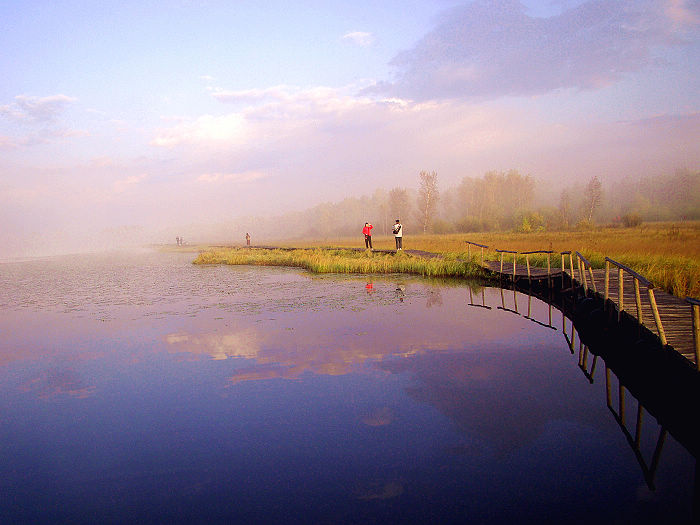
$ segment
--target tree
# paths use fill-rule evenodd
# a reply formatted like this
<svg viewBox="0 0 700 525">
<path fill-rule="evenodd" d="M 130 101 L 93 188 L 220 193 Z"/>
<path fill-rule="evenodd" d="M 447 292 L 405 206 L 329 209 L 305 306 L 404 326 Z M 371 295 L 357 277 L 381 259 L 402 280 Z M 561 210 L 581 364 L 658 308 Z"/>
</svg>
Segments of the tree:
<svg viewBox="0 0 700 525">
<path fill-rule="evenodd" d="M 437 178 L 437 174 L 435 171 L 429 172 L 425 171 L 421 171 L 419 175 L 419 180 L 420 184 L 418 196 L 418 209 L 420 222 L 423 229 L 423 233 L 427 233 L 428 229 L 432 222 L 438 199 Z"/>
<path fill-rule="evenodd" d="M 559 210 L 561 226 L 565 229 L 568 229 L 570 226 L 572 211 L 572 197 L 570 192 L 567 188 L 561 191 L 559 205 Z"/>
<path fill-rule="evenodd" d="M 406 217 L 409 207 L 409 199 L 407 190 L 399 187 L 395 187 L 389 193 L 389 210 L 393 217 L 396 218 Z"/>
<path fill-rule="evenodd" d="M 531 209 L 535 183 L 531 176 L 520 174 L 516 169 L 505 172 L 488 171 L 481 179 L 465 177 L 457 189 L 462 208 L 460 221 L 462 230 L 467 227 L 467 231 L 474 229 L 497 229 L 508 225 L 517 226 L 517 218 Z"/>
<path fill-rule="evenodd" d="M 585 210 L 588 214 L 587 219 L 589 223 L 592 221 L 593 215 L 596 209 L 600 207 L 602 199 L 602 184 L 596 175 L 587 183 L 585 190 Z"/>
</svg>

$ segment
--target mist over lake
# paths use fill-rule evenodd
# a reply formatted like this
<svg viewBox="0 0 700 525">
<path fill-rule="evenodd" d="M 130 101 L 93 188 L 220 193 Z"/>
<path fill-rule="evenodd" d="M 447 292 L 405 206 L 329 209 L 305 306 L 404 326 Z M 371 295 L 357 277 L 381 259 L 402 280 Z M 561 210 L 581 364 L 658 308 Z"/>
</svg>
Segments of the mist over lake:
<svg viewBox="0 0 700 525">
<path fill-rule="evenodd" d="M 605 380 L 585 377 L 562 332 L 573 328 L 557 309 L 522 293 L 456 280 L 435 280 L 406 276 L 313 275 L 293 268 L 191 265 L 193 254 L 144 252 L 57 257 L 0 263 L 0 522 L 77 523 L 118 522 L 335 523 L 614 523 L 683 523 L 691 520 L 696 459 L 668 434 L 651 490 L 634 452 L 606 404 Z M 649 417 L 640 444 L 647 462 L 651 460 L 660 430 Z"/>
</svg>

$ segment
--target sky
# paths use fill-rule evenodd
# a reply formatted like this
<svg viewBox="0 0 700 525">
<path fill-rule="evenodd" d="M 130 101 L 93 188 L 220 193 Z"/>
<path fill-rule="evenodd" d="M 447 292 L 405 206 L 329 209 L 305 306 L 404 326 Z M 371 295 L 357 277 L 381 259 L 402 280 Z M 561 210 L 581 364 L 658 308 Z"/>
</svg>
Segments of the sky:
<svg viewBox="0 0 700 525">
<path fill-rule="evenodd" d="M 555 189 L 596 176 L 604 181 L 700 168 L 700 2 L 691 0 L 571 0 L 377 1 L 61 0 L 0 0 L 0 259 L 107 245 L 122 235 L 169 243 L 186 225 L 228 222 L 245 215 L 271 216 L 394 187 L 417 187 L 420 170 L 436 171 L 443 189 L 490 171 L 516 169 Z"/>
</svg>

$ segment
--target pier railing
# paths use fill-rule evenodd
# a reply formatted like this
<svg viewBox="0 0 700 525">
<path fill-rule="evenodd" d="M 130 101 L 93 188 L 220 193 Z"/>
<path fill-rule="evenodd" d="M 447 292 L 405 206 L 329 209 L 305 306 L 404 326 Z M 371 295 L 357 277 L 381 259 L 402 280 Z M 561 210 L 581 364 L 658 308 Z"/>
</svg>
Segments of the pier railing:
<svg viewBox="0 0 700 525">
<path fill-rule="evenodd" d="M 618 317 L 619 322 L 625 309 L 624 298 L 624 274 L 631 276 L 633 281 L 636 310 L 636 317 L 641 326 L 643 323 L 643 317 L 640 284 L 646 287 L 650 305 L 660 341 L 665 347 L 667 344 L 667 338 L 661 320 L 655 297 L 653 284 L 645 278 L 630 268 L 618 262 L 606 257 L 605 274 L 605 290 L 604 299 L 606 306 L 610 297 L 609 292 L 610 275 L 611 265 L 617 267 L 618 291 L 617 305 Z"/>
<path fill-rule="evenodd" d="M 515 279 L 517 268 L 517 264 L 516 259 L 518 252 L 516 251 L 504 250 L 496 249 L 495 251 L 500 254 L 500 273 L 502 274 L 503 272 L 504 254 L 508 253 L 513 255 L 513 276 Z"/>
<path fill-rule="evenodd" d="M 528 278 L 528 282 L 531 282 L 531 272 L 529 256 L 537 254 L 547 254 L 547 273 L 548 281 L 551 277 L 551 254 L 555 252 L 548 250 L 536 250 L 538 251 L 519 252 L 523 255 L 525 255 L 527 271 Z"/>
<path fill-rule="evenodd" d="M 664 328 L 654 292 L 655 288 L 650 281 L 630 268 L 606 256 L 605 265 L 603 300 L 606 310 L 613 306 L 617 311 L 618 322 L 622 322 L 624 313 L 637 320 L 640 326 L 644 326 L 644 317 L 642 297 L 642 287 L 646 290 L 649 304 L 645 307 L 651 310 L 658 338 L 665 348 L 668 344 L 666 332 Z M 517 274 L 518 256 L 524 256 L 528 282 L 533 282 L 529 255 L 547 254 L 547 279 L 550 287 L 552 274 L 551 263 L 551 255 L 556 252 L 549 250 L 542 250 L 522 252 L 494 248 L 470 241 L 465 241 L 470 259 L 472 247 L 481 248 L 481 265 L 486 266 L 484 259 L 484 251 L 490 249 L 497 254 L 499 261 L 498 271 L 491 265 L 491 269 L 506 277 L 512 277 L 513 281 L 526 276 Z M 563 251 L 559 253 L 561 260 L 561 286 L 563 293 L 566 285 L 564 277 L 568 274 L 571 282 L 571 292 L 581 288 L 584 294 L 600 295 L 597 289 L 593 265 L 581 252 Z M 691 306 L 693 347 L 696 368 L 700 371 L 700 300 L 688 297 L 684 300 Z M 625 301 L 625 276 L 631 282 L 633 289 L 632 310 Z M 512 273 L 510 267 L 504 274 L 504 260 L 507 254 L 512 256 Z M 610 293 L 611 283 L 617 285 L 617 293 L 614 300 Z M 601 277 L 598 273 L 599 285 Z"/>
<path fill-rule="evenodd" d="M 483 267 L 484 263 L 484 249 L 488 249 L 490 247 L 489 246 L 481 244 L 475 243 L 469 241 L 465 241 L 467 245 L 467 250 L 469 258 L 471 258 L 471 247 L 473 246 L 481 248 L 481 264 Z"/>
<path fill-rule="evenodd" d="M 698 368 L 700 371 L 700 301 L 686 296 L 685 301 L 691 305 L 692 319 L 692 323 L 694 346 L 695 357 L 698 364 Z"/>
<path fill-rule="evenodd" d="M 593 274 L 593 269 L 591 264 L 579 251 L 575 252 L 576 256 L 579 276 L 579 281 L 583 286 L 584 294 L 587 294 L 590 288 L 595 293 L 597 293 L 595 282 Z M 590 283 L 589 285 L 588 278 L 590 276 Z"/>
</svg>

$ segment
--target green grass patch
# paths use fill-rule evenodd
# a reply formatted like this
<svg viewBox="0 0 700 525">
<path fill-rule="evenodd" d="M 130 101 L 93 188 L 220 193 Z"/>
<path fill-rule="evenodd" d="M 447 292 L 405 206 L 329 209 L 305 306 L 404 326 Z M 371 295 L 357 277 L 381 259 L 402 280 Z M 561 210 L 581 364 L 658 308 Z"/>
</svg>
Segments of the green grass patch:
<svg viewBox="0 0 700 525">
<path fill-rule="evenodd" d="M 477 265 L 455 257 L 443 258 L 424 258 L 401 252 L 394 254 L 338 249 L 264 249 L 227 248 L 209 250 L 200 253 L 194 261 L 195 264 L 218 264 L 298 267 L 317 273 L 376 274 L 403 273 L 434 277 L 484 277 L 486 273 Z"/>
<path fill-rule="evenodd" d="M 342 249 L 364 245 L 362 237 L 284 242 L 282 246 L 299 249 L 297 254 L 283 250 L 253 250 L 217 249 L 199 256 L 197 262 L 225 263 L 224 258 L 230 259 L 229 264 L 249 264 L 297 266 L 321 273 L 411 273 L 434 276 L 465 276 L 484 277 L 478 266 L 481 259 L 481 249 L 472 246 L 470 259 L 465 240 L 490 246 L 484 253 L 485 260 L 500 260 L 500 255 L 494 249 L 519 251 L 551 250 L 550 262 L 552 269 L 561 268 L 561 251 L 579 251 L 597 268 L 604 268 L 606 256 L 631 268 L 652 282 L 656 286 L 680 297 L 690 296 L 700 299 L 700 220 L 674 223 L 651 223 L 632 228 L 606 227 L 577 231 L 534 232 L 530 233 L 499 232 L 432 235 L 409 235 L 403 238 L 406 250 L 422 250 L 439 254 L 443 259 L 431 259 L 412 256 L 404 252 L 393 255 Z M 393 249 L 394 237 L 375 235 L 373 239 L 376 249 Z M 534 267 L 547 267 L 547 255 L 530 255 L 530 264 Z M 525 265 L 525 256 L 518 255 L 518 265 Z M 512 254 L 505 254 L 504 261 L 512 262 Z"/>
</svg>

